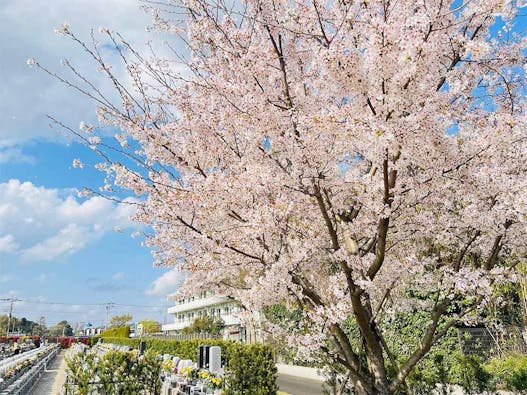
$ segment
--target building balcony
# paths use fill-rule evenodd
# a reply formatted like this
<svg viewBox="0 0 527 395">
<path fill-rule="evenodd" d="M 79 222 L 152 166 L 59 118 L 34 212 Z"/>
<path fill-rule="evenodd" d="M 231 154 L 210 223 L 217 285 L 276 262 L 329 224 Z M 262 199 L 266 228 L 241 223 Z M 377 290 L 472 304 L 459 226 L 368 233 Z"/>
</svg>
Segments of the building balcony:
<svg viewBox="0 0 527 395">
<path fill-rule="evenodd" d="M 204 298 L 196 299 L 183 303 L 179 303 L 171 307 L 166 311 L 170 314 L 177 314 L 199 309 L 213 306 L 230 302 L 231 300 L 230 298 L 221 296 L 212 296 Z"/>
<path fill-rule="evenodd" d="M 172 323 L 162 325 L 162 331 L 177 331 L 181 330 L 186 327 L 191 326 L 195 319 L 190 320 L 188 319 L 183 319 L 181 320 L 177 320 Z M 230 326 L 241 325 L 240 319 L 235 315 L 229 314 L 227 315 L 222 315 L 221 317 L 226 327 Z"/>
<path fill-rule="evenodd" d="M 189 324 L 191 323 L 183 322 L 178 322 L 176 323 L 171 323 L 162 325 L 162 330 L 163 332 L 172 331 L 177 331 L 181 330 L 187 326 L 191 325 Z"/>
<path fill-rule="evenodd" d="M 225 326 L 229 326 L 240 325 L 241 323 L 241 321 L 239 317 L 235 315 L 229 314 L 227 315 L 221 315 L 221 319 L 223 320 Z"/>
</svg>

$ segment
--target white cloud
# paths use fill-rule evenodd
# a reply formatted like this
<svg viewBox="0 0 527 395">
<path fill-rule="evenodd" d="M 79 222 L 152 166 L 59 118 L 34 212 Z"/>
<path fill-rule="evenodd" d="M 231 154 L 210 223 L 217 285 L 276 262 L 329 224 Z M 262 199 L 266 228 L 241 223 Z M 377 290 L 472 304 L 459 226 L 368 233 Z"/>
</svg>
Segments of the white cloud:
<svg viewBox="0 0 527 395">
<path fill-rule="evenodd" d="M 133 205 L 125 204 L 117 204 L 101 197 L 93 197 L 83 202 L 79 201 L 71 195 L 71 190 L 66 197 L 61 196 L 65 191 L 36 186 L 30 182 L 21 182 L 17 180 L 11 180 L 6 183 L 0 183 L 0 256 L 10 254 L 14 256 L 18 256 L 21 262 L 52 261 L 79 251 L 113 230 L 117 226 L 124 229 L 136 226 L 130 219 L 136 209 Z"/>
<path fill-rule="evenodd" d="M 57 276 L 53 273 L 41 273 L 38 277 L 38 282 L 44 284 Z"/>
<path fill-rule="evenodd" d="M 35 158 L 31 156 L 24 154 L 19 147 L 0 147 L 0 164 L 5 163 L 24 163 L 35 164 Z"/>
<path fill-rule="evenodd" d="M 22 260 L 26 262 L 43 261 L 52 261 L 61 256 L 72 254 L 77 251 L 84 248 L 89 240 L 86 234 L 86 229 L 74 223 L 69 223 L 56 234 L 22 251 Z"/>
<path fill-rule="evenodd" d="M 183 284 L 186 279 L 187 275 L 184 273 L 176 269 L 172 269 L 161 276 L 151 283 L 151 287 L 146 293 L 147 295 L 154 296 L 165 296 L 172 293 L 176 292 Z"/>
<path fill-rule="evenodd" d="M 117 281 L 122 280 L 124 279 L 125 275 L 125 273 L 123 272 L 119 272 L 115 273 L 112 277 L 112 279 Z"/>
<path fill-rule="evenodd" d="M 67 21 L 70 25 L 72 30 L 84 40 L 88 40 L 91 29 L 97 31 L 100 25 L 119 32 L 134 46 L 141 48 L 148 38 L 145 28 L 150 22 L 151 18 L 140 9 L 141 2 L 137 0 L 53 0 L 45 1 L 23 0 L 1 0 L 0 5 L 0 36 L 0 52 L 2 56 L 2 62 L 0 66 L 0 83 L 2 87 L 0 91 L 0 118 L 3 122 L 0 126 L 0 148 L 11 147 L 36 138 L 58 139 L 59 135 L 47 127 L 48 122 L 44 115 L 49 114 L 72 125 L 78 125 L 80 120 L 88 120 L 95 118 L 94 105 L 87 98 L 37 70 L 29 68 L 26 62 L 28 58 L 35 58 L 38 62 L 62 73 L 68 70 L 60 67 L 60 60 L 68 58 L 78 71 L 86 72 L 95 85 L 104 91 L 110 86 L 109 82 L 77 44 L 66 38 L 57 35 L 53 30 Z M 108 45 L 110 40 L 98 35 L 103 51 L 117 58 Z M 0 158 L 12 156 L 17 151 L 0 151 Z"/>
<path fill-rule="evenodd" d="M 10 234 L 7 234 L 7 235 L 0 237 L 0 253 L 7 253 L 12 252 L 17 249 L 18 245 L 15 241 L 14 237 Z"/>
<path fill-rule="evenodd" d="M 3 283 L 13 281 L 15 278 L 15 276 L 11 274 L 2 274 L 4 275 L 0 275 L 0 283 Z"/>
</svg>

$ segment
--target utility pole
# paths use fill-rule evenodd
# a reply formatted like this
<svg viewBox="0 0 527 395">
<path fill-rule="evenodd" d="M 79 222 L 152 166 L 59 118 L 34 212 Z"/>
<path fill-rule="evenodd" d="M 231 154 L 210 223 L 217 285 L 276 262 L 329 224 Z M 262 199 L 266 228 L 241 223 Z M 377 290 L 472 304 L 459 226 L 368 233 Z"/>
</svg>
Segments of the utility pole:
<svg viewBox="0 0 527 395">
<path fill-rule="evenodd" d="M 22 300 L 15 298 L 2 298 L 0 301 L 5 301 L 10 302 L 10 308 L 9 312 L 7 329 L 6 333 L 6 337 L 9 337 L 10 326 L 12 317 L 13 306 L 15 302 L 20 301 Z"/>
<path fill-rule="evenodd" d="M 115 307 L 115 303 L 111 302 L 108 303 L 107 302 L 105 306 L 107 315 L 106 326 L 106 330 L 108 329 L 109 325 L 109 316 L 111 308 Z"/>
</svg>

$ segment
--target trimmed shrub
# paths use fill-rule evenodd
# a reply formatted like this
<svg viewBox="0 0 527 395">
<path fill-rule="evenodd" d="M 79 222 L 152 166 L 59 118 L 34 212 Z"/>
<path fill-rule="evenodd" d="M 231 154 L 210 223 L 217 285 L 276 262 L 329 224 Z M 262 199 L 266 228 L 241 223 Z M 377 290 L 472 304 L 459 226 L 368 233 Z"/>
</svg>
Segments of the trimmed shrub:
<svg viewBox="0 0 527 395">
<path fill-rule="evenodd" d="M 67 380 L 65 386 L 67 393 L 85 395 L 97 393 L 112 394 L 159 394 L 161 384 L 159 378 L 161 367 L 161 359 L 158 353 L 151 351 L 146 352 L 144 356 L 139 357 L 137 351 L 127 352 L 112 350 L 99 357 L 96 353 L 90 352 L 86 353 L 82 352 L 74 355 L 71 359 L 67 359 Z"/>
<path fill-rule="evenodd" d="M 237 343 L 232 346 L 230 350 L 230 358 L 225 368 L 226 382 L 225 395 L 273 395 L 277 393 L 276 376 L 277 371 L 276 366 L 273 360 L 271 349 L 264 345 L 256 344 L 247 346 L 243 344 Z"/>
<path fill-rule="evenodd" d="M 146 343 L 146 349 L 151 349 L 163 354 L 167 354 L 176 355 L 183 359 L 189 359 L 195 362 L 198 361 L 199 346 L 203 345 L 218 346 L 222 347 L 222 355 L 224 362 L 228 361 L 231 346 L 238 343 L 231 341 L 226 341 L 214 339 L 207 340 L 199 339 L 195 339 L 182 341 L 170 339 L 148 338 L 112 338 L 106 337 L 102 340 L 105 342 L 126 346 L 133 348 L 139 348 L 139 343 L 142 341 Z"/>
<path fill-rule="evenodd" d="M 128 326 L 122 326 L 124 327 L 113 328 L 105 331 L 100 334 L 99 336 L 105 338 L 109 337 L 114 338 L 129 338 L 130 334 L 130 327 Z"/>
</svg>

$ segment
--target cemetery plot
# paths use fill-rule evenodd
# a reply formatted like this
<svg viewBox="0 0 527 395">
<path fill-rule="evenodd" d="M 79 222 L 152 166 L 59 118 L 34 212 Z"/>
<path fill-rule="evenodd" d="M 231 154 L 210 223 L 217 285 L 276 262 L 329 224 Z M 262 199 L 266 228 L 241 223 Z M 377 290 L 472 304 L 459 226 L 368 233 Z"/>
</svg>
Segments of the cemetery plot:
<svg viewBox="0 0 527 395">
<path fill-rule="evenodd" d="M 51 354 L 59 349 L 58 345 L 54 344 L 40 347 L 15 355 L 0 360 L 0 391 L 7 391 L 9 394 L 9 388 L 18 382 L 17 388 L 24 385 L 25 380 L 30 378 L 32 369 L 34 368 L 47 359 Z"/>
</svg>

